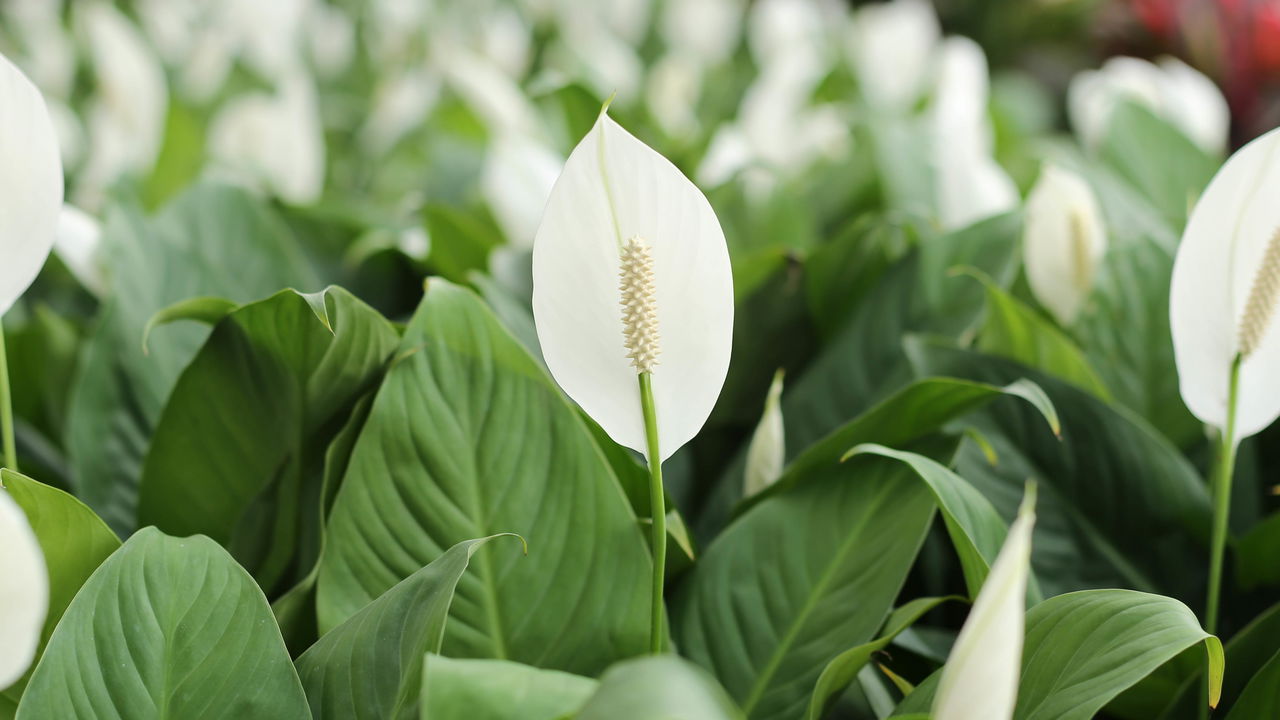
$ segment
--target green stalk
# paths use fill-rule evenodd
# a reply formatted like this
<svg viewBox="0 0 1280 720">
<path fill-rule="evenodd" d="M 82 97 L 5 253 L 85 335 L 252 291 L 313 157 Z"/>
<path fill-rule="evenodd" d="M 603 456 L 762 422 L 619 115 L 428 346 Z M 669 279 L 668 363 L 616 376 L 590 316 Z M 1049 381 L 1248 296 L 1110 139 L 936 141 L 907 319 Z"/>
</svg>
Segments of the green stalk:
<svg viewBox="0 0 1280 720">
<path fill-rule="evenodd" d="M 1239 372 L 1242 358 L 1238 355 L 1233 362 L 1230 377 L 1226 426 L 1221 436 L 1217 465 L 1213 480 L 1213 517 L 1208 595 L 1206 606 L 1205 629 L 1212 634 L 1216 634 L 1230 505 L 1235 456 L 1235 421 L 1238 394 Z"/>
<path fill-rule="evenodd" d="M 17 460 L 13 412 L 6 351 L 2 326 L 0 326 L 0 433 L 3 437 L 3 466 L 17 472 L 19 469 Z"/>
<path fill-rule="evenodd" d="M 650 373 L 639 373 L 639 385 L 646 436 L 650 477 L 650 493 L 651 499 L 653 566 L 650 649 L 653 654 L 661 654 L 663 639 L 663 603 L 666 551 L 665 502 L 659 447 L 657 420 Z"/>
</svg>

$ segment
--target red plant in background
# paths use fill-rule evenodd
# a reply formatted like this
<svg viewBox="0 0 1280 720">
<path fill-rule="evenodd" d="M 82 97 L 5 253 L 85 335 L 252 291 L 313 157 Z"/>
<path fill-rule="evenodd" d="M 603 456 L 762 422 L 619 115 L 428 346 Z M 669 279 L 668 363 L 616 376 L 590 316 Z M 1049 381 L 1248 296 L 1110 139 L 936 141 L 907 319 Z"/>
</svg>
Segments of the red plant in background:
<svg viewBox="0 0 1280 720">
<path fill-rule="evenodd" d="M 1238 140 L 1246 140 L 1280 123 L 1280 104 L 1276 89 L 1280 86 L 1280 0 L 1129 0 L 1130 9 L 1137 20 L 1161 45 L 1163 50 L 1184 56 L 1194 65 L 1215 78 L 1223 88 L 1230 104 Z"/>
</svg>

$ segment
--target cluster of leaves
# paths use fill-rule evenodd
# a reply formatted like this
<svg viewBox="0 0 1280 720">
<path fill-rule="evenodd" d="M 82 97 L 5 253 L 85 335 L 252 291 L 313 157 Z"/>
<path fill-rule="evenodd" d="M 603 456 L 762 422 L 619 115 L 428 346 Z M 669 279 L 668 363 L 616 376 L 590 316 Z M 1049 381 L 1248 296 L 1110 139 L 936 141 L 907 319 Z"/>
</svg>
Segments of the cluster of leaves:
<svg viewBox="0 0 1280 720">
<path fill-rule="evenodd" d="M 1280 607 L 1275 601 L 1280 520 L 1266 498 L 1275 475 L 1274 429 L 1243 444 L 1233 507 L 1234 559 L 1222 623 L 1225 651 L 1200 626 L 1211 509 L 1204 479 L 1210 445 L 1179 399 L 1168 326 L 1168 276 L 1188 207 L 1218 164 L 1173 127 L 1136 105 L 1118 108 L 1096 150 L 1046 138 L 1043 96 L 1014 80 L 994 87 L 995 153 L 1025 189 L 1045 155 L 1085 176 L 1100 196 L 1111 240 L 1079 319 L 1064 329 L 1036 305 L 1020 270 L 1022 214 L 1014 210 L 953 231 L 939 228 L 925 133 L 918 123 L 859 111 L 849 123 L 855 152 L 782 173 L 763 194 L 741 175 L 709 191 L 731 246 L 738 320 L 729 380 L 707 427 L 665 466 L 669 495 L 669 655 L 639 659 L 648 644 L 649 501 L 644 468 L 566 400 L 544 370 L 531 318 L 528 251 L 506 246 L 492 212 L 472 194 L 491 132 L 456 92 L 384 157 L 333 155 L 325 202 L 307 207 L 272 204 L 236 187 L 196 181 L 203 142 L 200 110 L 173 104 L 158 164 L 134 195 L 122 191 L 105 207 L 101 259 L 109 290 L 94 298 L 55 259 L 6 321 L 22 474 L 6 469 L 0 480 L 31 521 L 50 570 L 50 610 L 36 666 L 0 696 L 0 717 L 633 718 L 886 718 L 928 713 L 939 667 L 1002 542 L 1028 478 L 1041 487 L 1017 718 L 1182 718 L 1196 715 L 1205 678 L 1224 687 L 1218 714 L 1233 720 L 1274 716 L 1280 692 Z M 718 119 L 732 116 L 749 59 L 741 47 L 698 106 L 709 132 L 672 138 L 641 108 L 619 103 L 617 116 L 693 175 Z M 748 442 L 776 369 L 785 367 L 785 471 L 766 489 L 744 498 Z M 533 97 L 562 150 L 587 130 L 604 98 L 575 83 Z M 415 220 L 431 238 L 427 253 L 407 253 L 394 241 L 407 220 L 389 208 L 412 190 L 431 197 Z M 813 91 L 820 100 L 853 95 L 850 69 L 835 67 Z M 344 82 L 363 88 L 374 70 L 357 63 Z"/>
</svg>

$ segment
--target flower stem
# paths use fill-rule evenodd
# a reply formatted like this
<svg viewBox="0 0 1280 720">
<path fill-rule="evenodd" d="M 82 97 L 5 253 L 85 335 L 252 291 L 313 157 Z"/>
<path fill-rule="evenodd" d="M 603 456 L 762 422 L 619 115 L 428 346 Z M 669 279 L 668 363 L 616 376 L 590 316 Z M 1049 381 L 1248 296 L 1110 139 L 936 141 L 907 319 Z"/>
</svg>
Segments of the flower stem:
<svg viewBox="0 0 1280 720">
<path fill-rule="evenodd" d="M 4 339 L 3 327 L 0 325 L 0 433 L 3 437 L 3 461 L 0 465 L 14 471 L 18 471 L 13 413 L 6 350 Z"/>
<path fill-rule="evenodd" d="M 650 650 L 654 654 L 661 654 L 663 641 L 663 592 L 665 573 L 666 546 L 665 509 L 665 496 L 662 477 L 656 413 L 652 389 L 652 375 L 645 372 L 638 375 L 642 410 L 645 426 L 650 476 L 650 483 L 652 548 L 654 557 L 652 589 Z"/>
<path fill-rule="evenodd" d="M 1233 362 L 1230 375 L 1226 426 L 1222 434 L 1213 481 L 1213 517 L 1208 594 L 1206 606 L 1205 630 L 1216 635 L 1222 579 L 1222 573 L 1227 535 L 1235 455 L 1235 422 L 1241 357 L 1237 356 Z"/>
</svg>

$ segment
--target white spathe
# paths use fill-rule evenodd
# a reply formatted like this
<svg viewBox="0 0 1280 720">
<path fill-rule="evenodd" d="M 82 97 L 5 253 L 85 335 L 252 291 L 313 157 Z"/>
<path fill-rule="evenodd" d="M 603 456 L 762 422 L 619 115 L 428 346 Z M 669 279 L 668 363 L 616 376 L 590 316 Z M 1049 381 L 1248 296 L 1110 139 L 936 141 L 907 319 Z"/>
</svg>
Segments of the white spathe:
<svg viewBox="0 0 1280 720">
<path fill-rule="evenodd" d="M 1023 255 L 1030 289 L 1037 300 L 1065 327 L 1072 323 L 1091 291 L 1096 269 L 1107 248 L 1106 231 L 1096 196 L 1086 181 L 1075 173 L 1055 165 L 1046 165 L 1027 198 L 1023 238 Z"/>
<path fill-rule="evenodd" d="M 0 54 L 0 157 L 5 159 L 0 165 L 0 316 L 4 315 L 32 283 L 43 266 L 53 245 L 63 196 L 63 174 L 56 132 L 40 92 L 8 59 Z"/>
<path fill-rule="evenodd" d="M 5 580 L 0 585 L 0 663 L 0 689 L 5 689 L 21 678 L 35 658 L 48 608 L 48 578 L 43 553 L 25 514 L 4 489 L 0 488 L 0 576 Z"/>
<path fill-rule="evenodd" d="M 561 387 L 617 442 L 641 452 L 647 452 L 637 374 L 626 357 L 619 289 L 620 252 L 623 242 L 638 235 L 652 251 L 661 357 L 652 377 L 659 432 L 660 459 L 666 459 L 698 433 L 714 405 L 727 375 L 734 315 L 732 277 L 725 237 L 707 198 L 676 167 L 603 114 L 571 154 L 554 187 L 536 237 L 533 254 L 533 309 L 540 343 L 548 367 Z"/>
<path fill-rule="evenodd" d="M 1029 487 L 1018 514 L 959 634 L 944 666 L 934 699 L 932 720 L 1009 720 L 1013 716 L 1019 682 L 1024 639 L 1026 590 L 1029 573 L 1032 532 L 1035 520 L 1034 507 L 1035 492 Z"/>
<path fill-rule="evenodd" d="M 894 0 L 884 3 L 871 3 L 860 8 L 853 19 L 848 48 L 851 63 L 863 97 L 872 105 L 888 109 L 903 110 L 909 108 L 923 94 L 933 65 L 935 49 L 941 37 L 940 25 L 932 5 L 926 0 Z"/>
<path fill-rule="evenodd" d="M 780 402 L 783 389 L 783 372 L 780 368 L 775 375 L 768 391 L 762 416 L 754 432 L 748 448 L 743 490 L 743 497 L 755 495 L 777 481 L 783 470 L 785 459 L 785 425 Z"/>
<path fill-rule="evenodd" d="M 1193 414 L 1203 422 L 1223 430 L 1226 426 L 1230 368 L 1239 350 L 1239 330 L 1244 308 L 1269 245 L 1280 228 L 1280 204 L 1275 201 L 1275 191 L 1280 185 L 1280 128 L 1247 144 L 1228 159 L 1209 184 L 1192 211 L 1174 263 L 1170 293 L 1170 323 L 1182 398 Z M 1280 328 L 1275 327 L 1279 318 L 1273 318 L 1256 349 L 1243 360 L 1240 370 L 1236 433 L 1237 441 L 1261 431 L 1280 414 Z"/>
<path fill-rule="evenodd" d="M 689 56 L 705 67 L 713 66 L 727 59 L 740 41 L 740 32 L 747 4 L 744 0 L 679 0 L 663 4 L 660 25 L 662 35 L 669 52 L 677 52 Z"/>
<path fill-rule="evenodd" d="M 1181 61 L 1171 57 L 1160 58 L 1158 65 L 1145 60 L 1129 57 L 1116 57 L 1107 61 L 1100 69 L 1081 72 L 1073 78 L 1068 89 L 1068 114 L 1073 128 L 1085 145 L 1095 148 L 1103 141 L 1113 110 L 1122 102 L 1134 102 L 1144 106 L 1182 130 L 1185 135 L 1211 154 L 1222 152 L 1228 140 L 1230 119 L 1228 106 L 1221 92 L 1211 80 Z"/>
<path fill-rule="evenodd" d="M 276 95 L 255 92 L 234 99 L 215 116 L 210 134 L 211 151 L 219 170 L 250 184 L 263 186 L 287 202 L 301 204 L 313 202 L 322 194 L 325 174 L 325 148 L 323 131 L 314 86 L 310 78 L 299 72 L 287 78 Z"/>
<path fill-rule="evenodd" d="M 522 135 L 501 135 L 492 146 L 487 156 L 481 178 L 481 190 L 510 244 L 527 249 L 532 246 L 548 198 L 563 166 L 563 157 L 544 144 Z"/>
<path fill-rule="evenodd" d="M 106 272 L 101 255 L 101 243 L 102 229 L 99 220 L 76 206 L 64 203 L 59 216 L 54 251 L 77 280 L 97 298 L 106 297 L 108 286 Z"/>
</svg>

